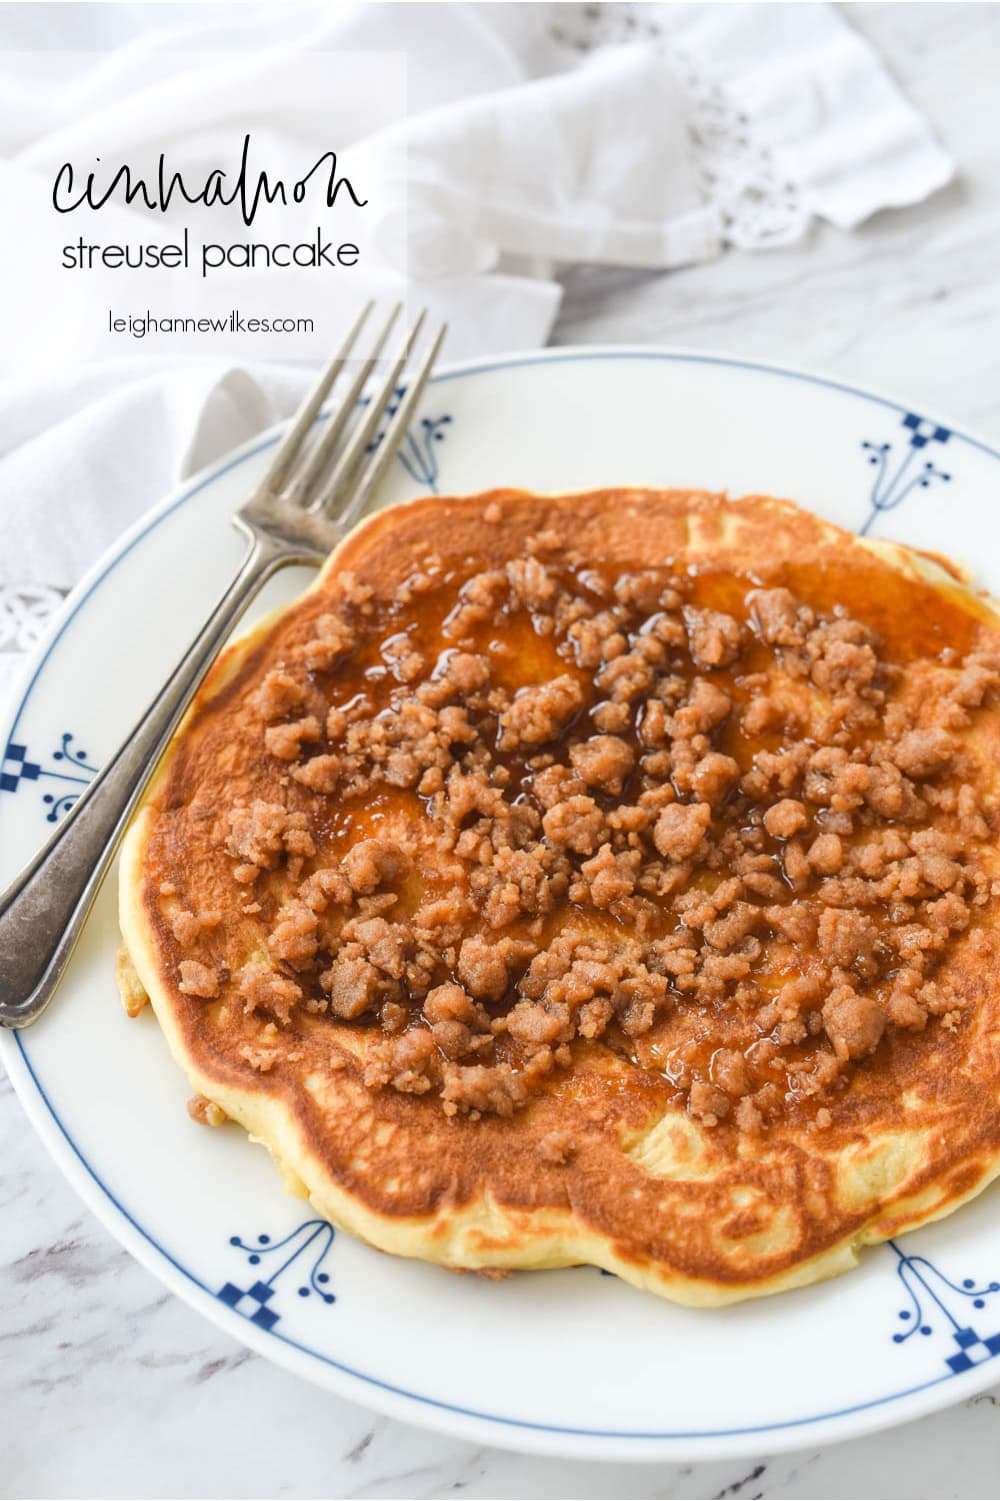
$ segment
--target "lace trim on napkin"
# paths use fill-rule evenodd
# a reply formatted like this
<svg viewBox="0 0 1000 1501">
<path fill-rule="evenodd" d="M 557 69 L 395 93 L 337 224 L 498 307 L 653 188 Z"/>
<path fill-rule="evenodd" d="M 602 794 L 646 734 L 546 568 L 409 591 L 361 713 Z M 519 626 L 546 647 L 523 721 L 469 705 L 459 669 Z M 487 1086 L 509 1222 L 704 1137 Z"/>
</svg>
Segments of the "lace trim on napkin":
<svg viewBox="0 0 1000 1501">
<path fill-rule="evenodd" d="M 557 46 L 579 56 L 605 47 L 641 43 L 657 45 L 666 57 L 687 104 L 687 133 L 705 201 L 718 210 L 725 244 L 741 249 L 758 249 L 791 243 L 804 236 L 811 217 L 795 185 L 781 175 L 770 152 L 756 137 L 752 121 L 736 104 L 724 86 L 710 77 L 697 59 L 671 41 L 669 25 L 658 20 L 656 5 L 626 1 L 616 4 L 559 4 L 547 32 Z"/>
<path fill-rule="evenodd" d="M 48 630 L 65 597 L 62 591 L 51 586 L 14 585 L 0 584 L 0 652 L 18 653 L 30 651 L 41 641 Z"/>
</svg>

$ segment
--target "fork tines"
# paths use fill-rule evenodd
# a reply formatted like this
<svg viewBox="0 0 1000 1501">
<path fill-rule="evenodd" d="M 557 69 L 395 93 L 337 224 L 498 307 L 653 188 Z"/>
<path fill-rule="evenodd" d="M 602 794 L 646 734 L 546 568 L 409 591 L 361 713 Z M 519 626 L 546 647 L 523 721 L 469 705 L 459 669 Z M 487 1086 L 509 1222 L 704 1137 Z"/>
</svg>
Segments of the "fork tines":
<svg viewBox="0 0 1000 1501">
<path fill-rule="evenodd" d="M 346 524 L 360 515 L 399 447 L 431 373 L 447 330 L 440 324 L 411 370 L 407 369 L 428 315 L 421 310 L 383 371 L 379 369 L 385 347 L 402 310 L 401 303 L 394 306 L 364 355 L 352 354 L 375 305 L 370 301 L 355 321 L 343 343 L 299 409 L 257 493 L 281 499 L 315 513 L 320 512 Z M 310 445 L 310 431 L 340 377 L 356 359 L 357 366 L 326 420 L 318 440 Z M 388 413 L 389 420 L 380 436 L 379 427 Z M 365 398 L 365 389 L 373 379 L 377 382 Z"/>
</svg>

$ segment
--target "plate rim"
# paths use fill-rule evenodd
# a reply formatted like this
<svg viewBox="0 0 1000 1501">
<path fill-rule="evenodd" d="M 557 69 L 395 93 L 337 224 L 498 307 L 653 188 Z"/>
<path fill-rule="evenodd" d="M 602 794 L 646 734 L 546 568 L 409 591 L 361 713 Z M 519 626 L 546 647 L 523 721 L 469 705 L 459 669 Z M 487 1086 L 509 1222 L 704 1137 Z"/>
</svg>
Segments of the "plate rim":
<svg viewBox="0 0 1000 1501">
<path fill-rule="evenodd" d="M 833 1443 L 894 1426 L 953 1405 L 993 1384 L 996 1375 L 989 1362 L 957 1375 L 942 1374 L 904 1390 L 827 1412 L 742 1428 L 671 1431 L 605 1430 L 554 1425 L 477 1411 L 411 1391 L 346 1365 L 281 1333 L 257 1331 L 221 1304 L 196 1273 L 181 1265 L 127 1210 L 73 1140 L 33 1068 L 19 1032 L 0 1028 L 0 1053 L 17 1099 L 53 1161 L 99 1221 L 127 1251 L 176 1295 L 222 1331 L 285 1369 L 387 1415 L 450 1435 L 541 1455 L 643 1461 L 654 1459 L 703 1460 L 804 1448 L 817 1440 Z M 92 565 L 67 597 L 45 637 L 15 677 L 0 724 L 0 745 L 10 741 L 50 655 L 82 606 L 142 537 L 195 495 L 276 442 L 289 423 L 287 418 L 254 436 L 182 482 L 135 520 Z M 627 361 L 693 363 L 797 380 L 906 414 L 915 405 L 814 370 L 714 351 L 675 346 L 586 344 L 504 354 L 449 363 L 434 373 L 429 389 L 453 379 L 542 364 Z M 1000 449 L 965 426 L 948 424 L 949 433 L 1000 463 Z M 945 1386 L 949 1396 L 941 1402 L 938 1389 Z M 904 1412 L 893 1413 L 893 1404 L 905 1404 Z"/>
</svg>

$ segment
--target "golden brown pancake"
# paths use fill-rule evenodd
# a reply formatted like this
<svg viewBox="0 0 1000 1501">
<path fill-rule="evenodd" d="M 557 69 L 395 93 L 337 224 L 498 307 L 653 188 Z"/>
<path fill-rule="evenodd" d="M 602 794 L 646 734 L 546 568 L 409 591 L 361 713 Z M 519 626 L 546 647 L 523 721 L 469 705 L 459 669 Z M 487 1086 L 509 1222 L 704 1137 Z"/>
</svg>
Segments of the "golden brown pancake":
<svg viewBox="0 0 1000 1501">
<path fill-rule="evenodd" d="M 1000 626 L 992 608 L 937 559 L 851 535 L 784 500 L 626 489 L 544 498 L 520 492 L 419 500 L 373 517 L 349 535 L 303 598 L 222 655 L 165 758 L 124 845 L 120 890 L 130 1012 L 142 987 L 196 1092 L 195 1116 L 239 1121 L 326 1217 L 382 1249 L 459 1268 L 542 1268 L 589 1262 L 681 1303 L 716 1304 L 811 1282 L 854 1265 L 859 1248 L 951 1211 L 1000 1171 L 997 884 Z"/>
</svg>

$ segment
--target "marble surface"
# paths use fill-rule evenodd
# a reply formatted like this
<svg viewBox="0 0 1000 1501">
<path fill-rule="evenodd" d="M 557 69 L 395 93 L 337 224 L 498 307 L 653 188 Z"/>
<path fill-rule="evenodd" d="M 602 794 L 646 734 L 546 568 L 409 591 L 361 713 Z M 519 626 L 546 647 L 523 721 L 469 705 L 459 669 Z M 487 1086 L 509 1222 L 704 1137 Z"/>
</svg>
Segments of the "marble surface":
<svg viewBox="0 0 1000 1501">
<path fill-rule="evenodd" d="M 6 1081 L 0 1078 L 0 1491 L 3 1497 L 436 1497 L 455 1492 L 471 1497 L 987 1497 L 996 1495 L 1000 1462 L 1000 1387 L 948 1412 L 872 1438 L 783 1457 L 693 1465 L 603 1465 L 531 1459 L 445 1439 L 373 1416 L 273 1368 L 223 1336 L 167 1293 L 113 1242 L 65 1184 L 30 1131 Z M 1000 138 L 995 82 L 1000 73 L 1000 5 L 857 5 L 849 19 L 870 37 L 963 166 L 961 180 L 924 206 L 880 217 L 851 237 L 820 229 L 803 249 L 737 257 L 662 278 L 584 270 L 569 276 L 557 342 L 669 342 L 810 366 L 907 398 L 919 411 L 940 412 L 1000 443 L 1000 298 L 996 286 L 996 247 L 1000 239 Z"/>
</svg>

